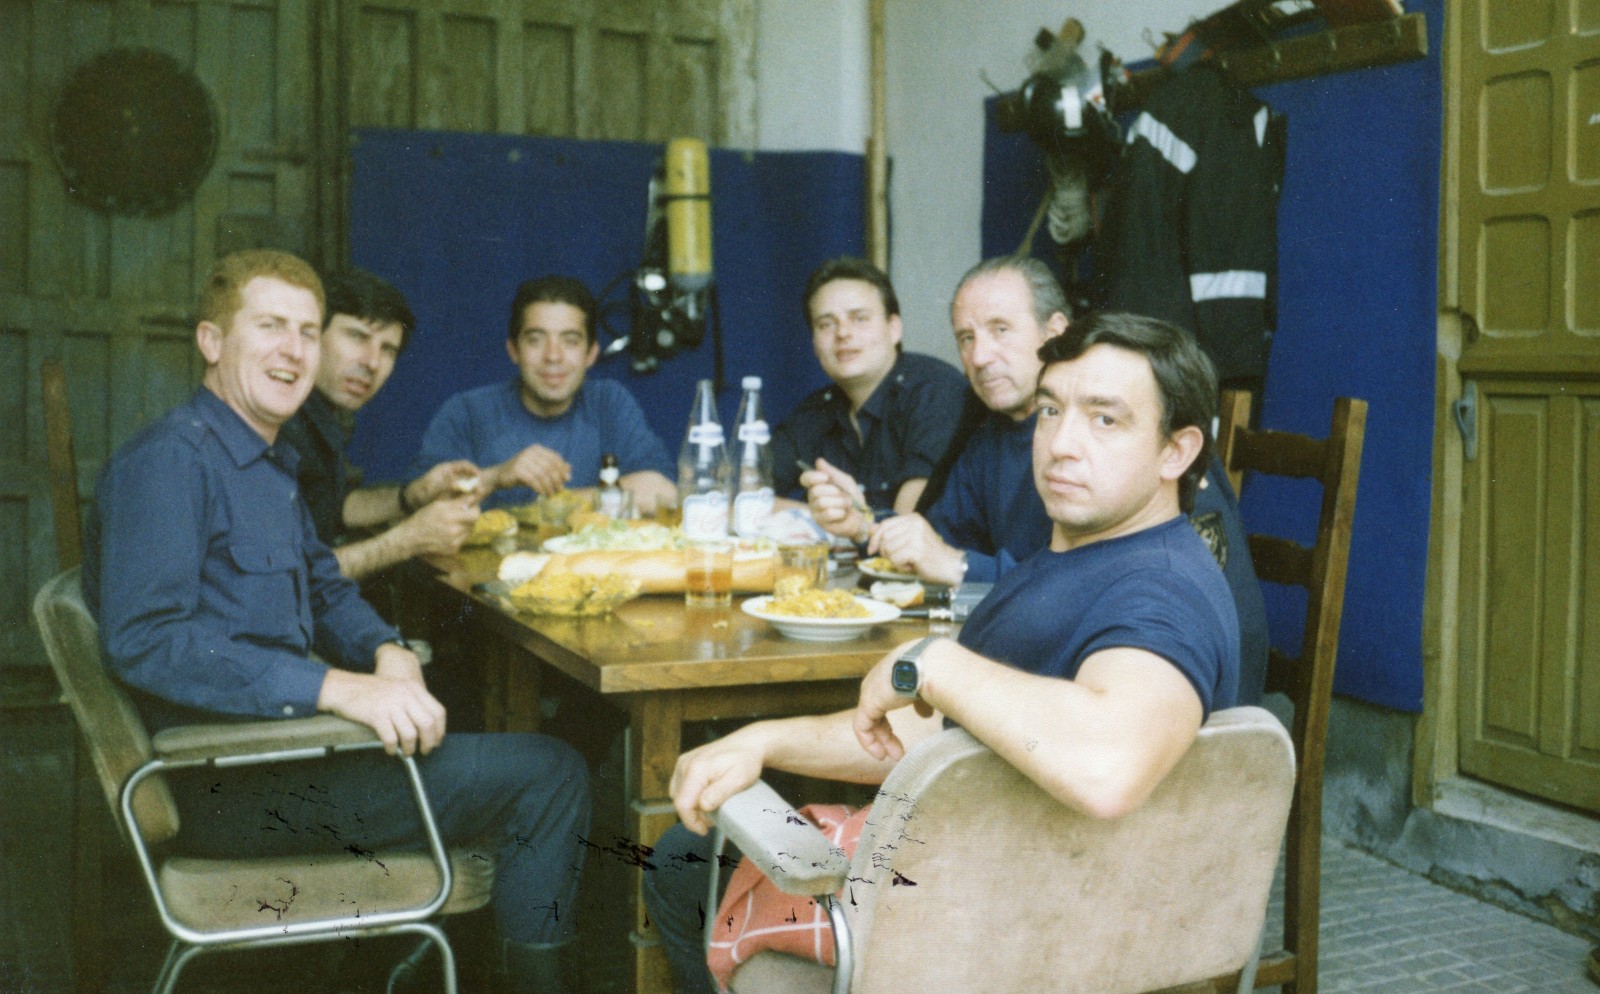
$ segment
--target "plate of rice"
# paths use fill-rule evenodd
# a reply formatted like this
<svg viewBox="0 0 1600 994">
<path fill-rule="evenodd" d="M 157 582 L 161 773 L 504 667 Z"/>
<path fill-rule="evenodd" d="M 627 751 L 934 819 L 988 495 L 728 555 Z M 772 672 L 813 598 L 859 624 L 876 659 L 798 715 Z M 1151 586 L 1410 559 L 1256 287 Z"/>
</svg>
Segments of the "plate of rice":
<svg viewBox="0 0 1600 994">
<path fill-rule="evenodd" d="M 801 593 L 781 597 L 765 596 L 748 599 L 740 606 L 746 614 L 766 621 L 786 637 L 797 640 L 823 642 L 848 641 L 859 637 L 876 625 L 895 620 L 900 616 L 900 609 L 894 605 L 852 595 L 845 590 L 808 590 Z"/>
</svg>

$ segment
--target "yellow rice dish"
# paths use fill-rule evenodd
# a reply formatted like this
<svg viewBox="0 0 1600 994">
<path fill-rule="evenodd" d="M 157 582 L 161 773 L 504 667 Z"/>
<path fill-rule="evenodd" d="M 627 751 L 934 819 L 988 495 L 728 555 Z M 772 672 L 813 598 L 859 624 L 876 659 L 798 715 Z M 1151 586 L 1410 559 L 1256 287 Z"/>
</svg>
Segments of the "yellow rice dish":
<svg viewBox="0 0 1600 994">
<path fill-rule="evenodd" d="M 857 601 L 852 594 L 844 590 L 820 590 L 812 589 L 795 594 L 774 597 L 766 606 L 766 611 L 772 614 L 806 618 L 854 618 L 869 617 L 871 613 Z"/>
</svg>

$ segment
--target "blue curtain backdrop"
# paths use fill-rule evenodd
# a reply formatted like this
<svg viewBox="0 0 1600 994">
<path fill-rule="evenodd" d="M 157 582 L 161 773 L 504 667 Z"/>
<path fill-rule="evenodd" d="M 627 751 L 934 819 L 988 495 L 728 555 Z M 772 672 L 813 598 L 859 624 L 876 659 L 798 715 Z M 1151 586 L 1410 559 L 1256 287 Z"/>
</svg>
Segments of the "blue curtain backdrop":
<svg viewBox="0 0 1600 994">
<path fill-rule="evenodd" d="M 1427 17 L 1429 56 L 1424 60 L 1261 87 L 1255 94 L 1289 117 L 1288 161 L 1279 219 L 1279 318 L 1262 409 L 1263 426 L 1321 436 L 1327 432 L 1334 397 L 1363 397 L 1370 405 L 1346 593 L 1336 691 L 1398 710 L 1420 712 L 1422 614 L 1430 511 L 1437 296 L 1439 179 L 1442 124 L 1442 0 L 1421 0 L 1404 6 Z M 1016 250 L 1045 185 L 1045 164 L 1025 136 L 997 132 L 990 100 L 986 138 L 983 247 L 986 257 Z M 1318 487 L 1264 479 L 1242 495 L 1245 520 L 1310 542 L 1315 536 Z M 1282 588 L 1265 585 L 1275 644 L 1293 650 L 1305 603 Z M 1035 250 L 1042 258 L 1051 250 L 1047 235 L 1040 233 Z"/>
<path fill-rule="evenodd" d="M 639 266 L 643 249 L 647 183 L 661 153 L 662 145 L 434 132 L 367 130 L 357 132 L 351 155 L 351 257 L 402 288 L 418 317 L 418 329 L 385 389 L 361 413 L 350 454 L 369 480 L 397 479 L 406 468 L 428 421 L 444 399 L 458 391 L 515 375 L 504 346 L 509 303 L 519 281 L 555 271 L 582 278 L 596 293 Z M 827 382 L 812 353 L 799 299 L 807 273 L 829 256 L 862 253 L 863 162 L 860 156 L 837 153 L 752 153 L 711 151 L 714 268 L 721 304 L 727 387 L 718 400 L 725 423 L 735 417 L 741 375 L 762 375 L 766 402 L 774 418 L 787 414 L 805 394 Z M 620 380 L 638 397 L 651 424 L 675 456 L 681 442 L 696 380 L 712 376 L 710 331 L 701 346 L 664 362 L 659 372 L 636 376 L 623 356 L 601 361 L 589 375 Z M 605 300 L 613 330 L 624 335 L 630 329 L 625 278 Z"/>
</svg>

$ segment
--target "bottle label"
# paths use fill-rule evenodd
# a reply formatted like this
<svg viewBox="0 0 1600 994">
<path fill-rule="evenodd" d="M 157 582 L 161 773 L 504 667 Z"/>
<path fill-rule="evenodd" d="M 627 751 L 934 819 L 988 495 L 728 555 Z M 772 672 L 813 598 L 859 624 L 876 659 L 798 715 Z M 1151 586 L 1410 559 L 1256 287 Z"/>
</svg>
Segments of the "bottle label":
<svg viewBox="0 0 1600 994">
<path fill-rule="evenodd" d="M 686 538 L 691 541 L 727 538 L 729 531 L 729 503 L 727 495 L 720 491 L 687 495 L 682 501 L 682 527 Z"/>
<path fill-rule="evenodd" d="M 600 512 L 614 519 L 620 516 L 622 511 L 624 492 L 619 488 L 613 488 L 602 489 L 599 495 L 599 508 Z"/>
<path fill-rule="evenodd" d="M 735 533 L 742 538 L 753 538 L 759 536 L 763 527 L 773 512 L 774 500 L 774 490 L 768 486 L 758 490 L 741 492 L 735 498 L 733 509 L 733 520 Z"/>
<path fill-rule="evenodd" d="M 699 446 L 712 446 L 721 445 L 724 441 L 724 436 L 721 425 L 716 423 L 700 423 L 690 427 L 688 434 L 688 443 Z"/>
<path fill-rule="evenodd" d="M 737 431 L 738 441 L 744 443 L 767 444 L 770 440 L 770 432 L 768 424 L 763 419 L 748 423 L 740 424 Z"/>
<path fill-rule="evenodd" d="M 608 466 L 599 471 L 599 479 L 602 485 L 609 486 L 617 483 L 620 477 L 618 468 L 613 466 Z"/>
</svg>

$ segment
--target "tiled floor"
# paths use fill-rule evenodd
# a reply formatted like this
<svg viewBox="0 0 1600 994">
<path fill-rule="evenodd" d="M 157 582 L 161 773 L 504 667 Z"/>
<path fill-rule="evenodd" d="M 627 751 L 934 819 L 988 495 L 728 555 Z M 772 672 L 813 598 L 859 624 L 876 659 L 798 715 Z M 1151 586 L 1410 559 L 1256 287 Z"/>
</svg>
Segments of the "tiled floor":
<svg viewBox="0 0 1600 994">
<path fill-rule="evenodd" d="M 1391 994 L 1600 994 L 1600 988 L 1588 980 L 1583 968 L 1590 944 L 1578 937 L 1447 888 L 1329 838 L 1324 844 L 1323 867 L 1320 989 L 1323 994 L 1351 994 L 1382 991 Z M 1269 935 L 1281 919 L 1279 896 L 1274 895 Z"/>
<path fill-rule="evenodd" d="M 1330 839 L 1324 848 L 1321 989 L 1325 994 L 1380 992 L 1399 994 L 1600 994 L 1583 972 L 1589 943 L 1580 938 L 1456 892 Z M 66 989 L 68 913 L 65 893 L 70 863 L 67 850 L 72 734 L 64 712 L 10 713 L 0 724 L 0 941 L 0 994 L 53 994 Z M 148 991 L 165 944 L 130 863 L 114 858 L 108 870 L 108 951 L 120 967 L 111 985 L 112 994 Z M 586 874 L 584 974 L 587 994 L 621 994 L 626 982 L 626 947 L 619 935 L 622 922 L 621 903 L 600 896 L 619 893 L 626 880 L 621 867 L 596 860 Z M 312 991 L 303 972 L 272 959 L 282 953 L 215 958 L 220 962 L 196 969 L 180 988 L 190 993 Z M 609 813 L 597 810 L 597 831 Z M 1282 914 L 1276 897 L 1270 914 Z"/>
</svg>

